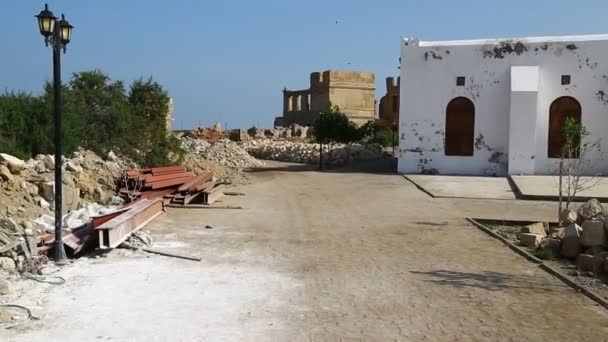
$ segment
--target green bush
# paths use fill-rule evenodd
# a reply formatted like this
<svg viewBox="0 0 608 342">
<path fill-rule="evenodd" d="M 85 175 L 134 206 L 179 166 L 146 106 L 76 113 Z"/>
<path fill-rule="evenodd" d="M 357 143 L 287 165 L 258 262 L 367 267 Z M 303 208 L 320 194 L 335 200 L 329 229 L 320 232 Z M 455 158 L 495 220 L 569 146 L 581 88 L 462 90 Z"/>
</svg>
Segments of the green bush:
<svg viewBox="0 0 608 342">
<path fill-rule="evenodd" d="M 353 122 L 351 122 L 345 114 L 341 112 L 338 106 L 333 106 L 330 104 L 329 108 L 320 114 L 313 124 L 313 129 L 315 133 L 315 138 L 318 143 L 332 143 L 330 142 L 349 143 L 361 141 L 362 136 L 361 132 Z"/>
<path fill-rule="evenodd" d="M 111 81 L 107 75 L 98 70 L 74 73 L 62 90 L 62 118 L 64 142 L 63 147 L 64 153 L 68 154 L 80 147 L 91 150 L 104 157 L 111 150 L 131 158 L 142 166 L 155 166 L 172 164 L 180 161 L 183 154 L 178 139 L 167 130 L 165 116 L 168 110 L 169 98 L 162 86 L 151 79 L 134 81 L 127 92 L 122 81 Z M 52 84 L 46 83 L 41 97 L 23 93 L 6 92 L 0 96 L 0 152 L 6 152 L 25 159 L 40 153 L 54 153 L 53 137 L 54 133 L 54 100 Z"/>
<path fill-rule="evenodd" d="M 385 147 L 391 147 L 396 145 L 397 141 L 397 133 L 395 130 L 389 129 L 384 129 L 380 131 L 376 137 L 376 142 L 380 144 Z"/>
</svg>

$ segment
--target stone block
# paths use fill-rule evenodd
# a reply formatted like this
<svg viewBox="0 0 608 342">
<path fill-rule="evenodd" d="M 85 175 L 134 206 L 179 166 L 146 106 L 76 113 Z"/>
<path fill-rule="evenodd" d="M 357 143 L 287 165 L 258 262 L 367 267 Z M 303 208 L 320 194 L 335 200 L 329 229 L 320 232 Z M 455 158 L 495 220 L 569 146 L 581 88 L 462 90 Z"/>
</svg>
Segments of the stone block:
<svg viewBox="0 0 608 342">
<path fill-rule="evenodd" d="M 14 179 L 14 178 L 11 172 L 6 165 L 0 165 L 0 178 L 3 178 L 1 179 L 8 182 L 12 182 Z"/>
<path fill-rule="evenodd" d="M 520 244 L 523 246 L 530 248 L 537 248 L 540 244 L 543 238 L 543 236 L 537 234 L 527 233 L 522 233 L 520 236 Z"/>
<path fill-rule="evenodd" d="M 602 268 L 603 260 L 599 257 L 594 257 L 593 255 L 585 254 L 579 254 L 576 259 L 576 264 L 578 269 L 582 271 L 591 271 L 595 273 L 599 272 Z"/>
<path fill-rule="evenodd" d="M 77 188 L 67 185 L 63 185 L 62 190 L 62 210 L 66 212 L 77 209 L 80 199 L 80 192 Z M 50 204 L 54 205 L 54 198 L 55 190 L 54 188 L 55 182 L 47 182 L 41 184 L 41 191 L 43 198 L 47 200 Z"/>
<path fill-rule="evenodd" d="M 576 224 L 571 224 L 566 227 L 564 235 L 561 246 L 561 254 L 565 257 L 571 258 L 575 258 L 580 252 L 582 247 L 580 241 L 582 232 L 582 228 Z"/>
<path fill-rule="evenodd" d="M 584 220 L 589 220 L 597 216 L 605 213 L 604 209 L 601 204 L 597 199 L 592 199 L 587 202 L 579 207 L 577 212 L 580 217 L 578 218 Z"/>
<path fill-rule="evenodd" d="M 561 245 L 561 241 L 560 239 L 552 238 L 546 238 L 544 239 L 543 239 L 539 246 L 541 248 L 548 249 L 552 251 L 554 256 L 558 256 L 560 253 Z"/>
<path fill-rule="evenodd" d="M 564 238 L 566 228 L 564 227 L 551 227 L 549 230 L 549 234 L 547 235 L 551 238 L 556 239 L 563 239 L 563 236 Z"/>
<path fill-rule="evenodd" d="M 587 247 L 604 246 L 606 243 L 606 234 L 604 226 L 606 224 L 601 220 L 594 219 L 590 220 L 587 220 L 583 223 L 582 228 L 581 244 Z"/>
<path fill-rule="evenodd" d="M 20 159 L 5 153 L 0 153 L 0 161 L 2 161 L 2 164 L 6 165 L 10 171 L 14 174 L 18 174 L 22 171 L 28 168 L 28 164 L 24 161 Z"/>
<path fill-rule="evenodd" d="M 75 163 L 71 161 L 68 161 L 65 165 L 66 170 L 72 172 L 79 172 L 83 170 L 83 168 Z"/>
<path fill-rule="evenodd" d="M 10 272 L 14 272 L 16 269 L 16 265 L 13 259 L 8 257 L 0 257 L 0 269 Z"/>
<path fill-rule="evenodd" d="M 565 209 L 561 212 L 560 217 L 561 221 L 565 223 L 565 224 L 569 224 L 576 223 L 578 218 L 578 214 L 576 212 L 569 209 Z"/>
<path fill-rule="evenodd" d="M 533 223 L 522 228 L 522 233 L 526 233 L 540 235 L 540 236 L 545 237 L 546 236 L 545 225 L 544 223 Z"/>
<path fill-rule="evenodd" d="M 54 168 L 55 163 L 53 155 L 43 155 L 40 157 L 40 161 L 41 160 L 48 171 L 52 171 Z"/>
<path fill-rule="evenodd" d="M 26 191 L 31 197 L 35 197 L 38 195 L 39 191 L 39 189 L 37 185 L 27 182 L 22 182 L 20 185 L 22 189 Z"/>
</svg>

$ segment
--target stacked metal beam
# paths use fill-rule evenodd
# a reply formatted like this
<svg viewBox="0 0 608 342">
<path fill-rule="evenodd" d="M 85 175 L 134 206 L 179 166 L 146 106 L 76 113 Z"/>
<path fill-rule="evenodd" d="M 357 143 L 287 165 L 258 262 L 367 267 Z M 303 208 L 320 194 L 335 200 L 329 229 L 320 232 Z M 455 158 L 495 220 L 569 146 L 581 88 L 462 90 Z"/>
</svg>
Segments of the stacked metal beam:
<svg viewBox="0 0 608 342">
<path fill-rule="evenodd" d="M 126 171 L 125 176 L 120 184 L 119 195 L 128 203 L 140 199 L 161 198 L 166 195 L 174 194 L 180 186 L 191 181 L 195 178 L 192 172 L 188 172 L 184 166 L 167 166 L 160 167 Z"/>
<path fill-rule="evenodd" d="M 213 176 L 209 172 L 196 177 L 189 182 L 184 184 L 177 189 L 177 193 L 164 196 L 171 199 L 171 204 L 185 206 L 192 204 L 211 204 L 224 195 L 222 191 L 223 187 L 224 186 L 213 181 Z"/>
</svg>

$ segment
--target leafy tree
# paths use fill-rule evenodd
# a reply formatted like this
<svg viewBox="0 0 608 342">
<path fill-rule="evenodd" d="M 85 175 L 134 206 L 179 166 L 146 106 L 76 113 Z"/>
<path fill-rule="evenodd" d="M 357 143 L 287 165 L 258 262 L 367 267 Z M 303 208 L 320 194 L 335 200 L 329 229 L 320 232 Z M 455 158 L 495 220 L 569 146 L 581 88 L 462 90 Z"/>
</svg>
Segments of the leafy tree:
<svg viewBox="0 0 608 342">
<path fill-rule="evenodd" d="M 345 114 L 341 112 L 339 107 L 330 104 L 327 110 L 319 114 L 319 115 L 313 124 L 313 129 L 315 133 L 315 140 L 320 144 L 320 168 L 323 168 L 322 155 L 323 144 L 340 143 L 350 143 L 358 141 L 362 138 L 362 131 L 352 122 L 348 118 Z"/>
<path fill-rule="evenodd" d="M 128 97 L 128 101 L 133 111 L 133 126 L 140 133 L 136 136 L 133 136 L 134 141 L 132 146 L 136 146 L 139 150 L 142 163 L 148 166 L 152 166 L 165 165 L 181 161 L 183 154 L 179 140 L 168 130 L 167 123 L 167 114 L 169 110 L 169 97 L 166 91 L 161 85 L 150 78 L 146 80 L 141 79 L 136 81 L 131 85 Z"/>
<path fill-rule="evenodd" d="M 157 166 L 179 162 L 183 153 L 179 140 L 167 129 L 166 117 L 169 107 L 169 97 L 161 85 L 151 79 L 134 81 L 127 94 L 123 81 L 113 81 L 105 74 L 97 69 L 73 74 L 62 90 L 62 117 L 64 144 L 64 151 L 67 155 L 80 147 L 91 150 L 101 155 L 106 155 L 111 150 L 129 157 L 144 166 Z M 10 153 L 24 159 L 40 153 L 53 153 L 54 149 L 53 137 L 54 133 L 54 107 L 53 84 L 45 83 L 41 97 L 23 93 L 6 92 L 0 95 L 0 151 Z"/>
<path fill-rule="evenodd" d="M 44 102 L 42 98 L 21 92 L 17 93 L 13 92 L 7 92 L 0 96 L 0 146 L 3 152 L 9 153 L 21 158 L 26 158 L 31 155 L 39 153 L 46 150 L 51 145 L 52 137 L 48 129 L 51 120 L 46 110 Z"/>
</svg>

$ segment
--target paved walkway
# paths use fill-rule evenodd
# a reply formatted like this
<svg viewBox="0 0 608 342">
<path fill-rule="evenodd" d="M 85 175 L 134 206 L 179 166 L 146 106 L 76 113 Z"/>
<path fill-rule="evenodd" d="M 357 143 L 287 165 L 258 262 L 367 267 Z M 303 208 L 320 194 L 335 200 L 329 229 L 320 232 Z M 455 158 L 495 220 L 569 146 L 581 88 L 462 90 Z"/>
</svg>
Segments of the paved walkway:
<svg viewBox="0 0 608 342">
<path fill-rule="evenodd" d="M 457 176 L 431 175 L 406 175 L 404 176 L 422 190 L 434 197 L 441 198 L 457 198 L 480 199 L 517 199 L 506 177 Z"/>
<path fill-rule="evenodd" d="M 31 306 L 44 319 L 14 330 L 0 332 L 1 341 L 311 341 L 605 341 L 608 336 L 608 316 L 605 310 L 468 224 L 463 218 L 469 216 L 527 219 L 551 217 L 555 210 L 552 204 L 539 202 L 438 199 L 430 198 L 401 176 L 362 173 L 308 172 L 290 168 L 287 172 L 273 171 L 254 174 L 255 183 L 238 188 L 247 196 L 225 198 L 224 204 L 244 205 L 244 210 L 172 209 L 149 226 L 158 242 L 156 248 L 202 256 L 200 263 L 176 259 L 114 251 L 106 258 L 84 259 L 60 271 L 69 283 L 62 286 L 39 286 L 14 301 Z"/>
</svg>

